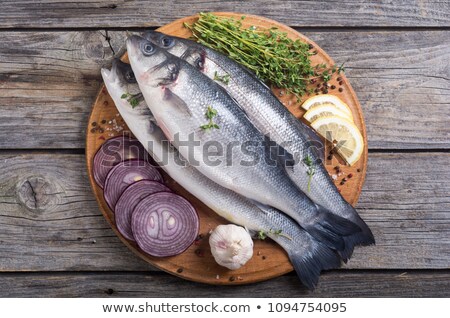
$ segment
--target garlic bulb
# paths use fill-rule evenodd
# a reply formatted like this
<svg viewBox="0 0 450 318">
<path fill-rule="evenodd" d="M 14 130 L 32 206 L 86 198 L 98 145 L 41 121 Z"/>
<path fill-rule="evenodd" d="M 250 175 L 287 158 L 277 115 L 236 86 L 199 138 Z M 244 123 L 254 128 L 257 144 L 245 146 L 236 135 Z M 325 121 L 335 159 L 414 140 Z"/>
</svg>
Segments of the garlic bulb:
<svg viewBox="0 0 450 318">
<path fill-rule="evenodd" d="M 209 240 L 212 254 L 216 262 L 220 265 L 233 270 L 237 269 L 244 265 L 253 255 L 253 242 L 251 237 L 247 230 L 242 227 L 231 224 L 227 225 L 218 225 L 211 234 Z"/>
</svg>

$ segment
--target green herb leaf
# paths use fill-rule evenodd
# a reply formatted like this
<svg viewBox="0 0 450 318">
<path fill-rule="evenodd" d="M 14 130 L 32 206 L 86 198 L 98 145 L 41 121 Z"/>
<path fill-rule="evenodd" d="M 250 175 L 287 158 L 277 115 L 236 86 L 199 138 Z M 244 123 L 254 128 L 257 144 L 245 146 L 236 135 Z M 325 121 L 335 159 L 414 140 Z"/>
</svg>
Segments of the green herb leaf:
<svg viewBox="0 0 450 318">
<path fill-rule="evenodd" d="M 307 188 L 309 193 L 311 189 L 310 188 L 313 175 L 314 177 L 315 172 L 314 163 L 312 157 L 309 155 L 307 155 L 303 160 L 303 161 L 308 168 L 307 172 L 306 172 L 309 178 Z"/>
<path fill-rule="evenodd" d="M 121 95 L 121 99 L 125 99 L 128 98 L 129 94 L 130 93 L 125 93 Z"/>
<path fill-rule="evenodd" d="M 128 100 L 129 102 L 132 107 L 133 108 L 134 108 L 139 105 L 139 100 L 133 97 L 134 98 L 131 98 Z"/>
<path fill-rule="evenodd" d="M 218 75 L 217 71 L 215 71 L 213 80 L 219 81 L 227 85 L 228 85 L 230 80 L 230 76 L 229 74 L 221 75 L 223 76 Z"/>
<path fill-rule="evenodd" d="M 258 236 L 258 239 L 263 240 L 265 240 L 267 237 L 267 235 L 265 231 L 261 230 L 258 232 L 257 238 Z"/>
<path fill-rule="evenodd" d="M 200 126 L 201 129 L 206 130 L 214 128 L 216 129 L 220 129 L 220 128 L 217 124 L 213 122 L 213 119 L 216 115 L 217 117 L 217 110 L 216 110 L 209 105 L 205 113 L 205 117 L 210 121 L 208 123 Z"/>
</svg>

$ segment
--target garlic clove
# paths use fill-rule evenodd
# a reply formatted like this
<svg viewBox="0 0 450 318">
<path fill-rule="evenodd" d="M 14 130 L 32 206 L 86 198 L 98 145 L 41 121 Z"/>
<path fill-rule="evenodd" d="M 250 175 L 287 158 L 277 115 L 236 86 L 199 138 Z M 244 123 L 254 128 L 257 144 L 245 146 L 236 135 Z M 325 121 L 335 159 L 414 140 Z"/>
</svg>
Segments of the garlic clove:
<svg viewBox="0 0 450 318">
<path fill-rule="evenodd" d="M 211 234 L 209 240 L 212 254 L 216 262 L 220 265 L 233 270 L 240 268 L 253 256 L 253 241 L 247 230 L 242 227 L 232 224 L 227 225 L 218 225 Z"/>
</svg>

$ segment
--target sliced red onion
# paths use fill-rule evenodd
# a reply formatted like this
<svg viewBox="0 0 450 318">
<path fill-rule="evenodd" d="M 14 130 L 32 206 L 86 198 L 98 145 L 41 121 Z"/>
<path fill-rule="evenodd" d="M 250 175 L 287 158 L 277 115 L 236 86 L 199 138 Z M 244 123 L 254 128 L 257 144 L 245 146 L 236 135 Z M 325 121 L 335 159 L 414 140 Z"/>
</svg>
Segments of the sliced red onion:
<svg viewBox="0 0 450 318">
<path fill-rule="evenodd" d="M 177 194 L 165 192 L 159 192 L 146 197 L 136 206 L 132 215 L 132 227 L 133 235 L 139 247 L 145 252 L 153 256 L 164 257 L 177 255 L 185 251 L 194 241 L 198 234 L 199 228 L 199 218 L 193 206 L 185 199 Z"/>
<path fill-rule="evenodd" d="M 161 182 L 163 181 L 162 177 L 158 170 L 152 165 L 146 161 L 130 159 L 119 163 L 111 169 L 107 176 L 104 187 L 104 197 L 111 210 L 115 211 L 115 206 L 117 201 L 125 189 L 131 184 L 141 180 L 146 179 Z"/>
<path fill-rule="evenodd" d="M 160 192 L 172 192 L 169 188 L 162 184 L 156 181 L 146 180 L 141 180 L 128 186 L 123 192 L 116 204 L 115 209 L 115 222 L 118 229 L 123 236 L 128 239 L 134 241 L 134 239 L 131 227 L 131 218 L 135 207 L 142 199 L 149 195 Z"/>
<path fill-rule="evenodd" d="M 148 154 L 138 140 L 124 136 L 119 136 L 107 140 L 99 149 L 95 155 L 93 161 L 93 174 L 96 182 L 102 189 L 103 187 L 108 173 L 116 164 L 124 160 L 131 159 L 148 160 Z"/>
</svg>

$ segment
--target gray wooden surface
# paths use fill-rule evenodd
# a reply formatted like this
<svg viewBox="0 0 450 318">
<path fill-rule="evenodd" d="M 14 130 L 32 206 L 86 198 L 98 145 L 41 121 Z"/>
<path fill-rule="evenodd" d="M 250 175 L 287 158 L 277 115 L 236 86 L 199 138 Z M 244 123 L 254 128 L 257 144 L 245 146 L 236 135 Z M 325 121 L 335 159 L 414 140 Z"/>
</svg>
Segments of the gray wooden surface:
<svg viewBox="0 0 450 318">
<path fill-rule="evenodd" d="M 190 1 L 180 5 L 178 1 L 16 1 L 3 1 L 0 16 L 0 257 L 0 297 L 40 296 L 57 297 L 127 297 L 216 296 L 239 297 L 253 295 L 258 297 L 411 296 L 450 296 L 450 101 L 450 7 L 448 1 L 350 1 L 338 2 L 316 1 Z M 220 287 L 188 282 L 156 270 L 135 256 L 120 242 L 101 215 L 89 186 L 84 158 L 84 142 L 87 119 L 92 103 L 101 84 L 99 69 L 109 64 L 112 57 L 121 54 L 127 28 L 138 31 L 147 26 L 156 27 L 191 13 L 214 11 L 233 11 L 264 15 L 294 27 L 319 44 L 338 63 L 345 62 L 347 74 L 361 102 L 366 120 L 369 144 L 369 167 L 366 181 L 357 209 L 373 230 L 377 240 L 377 246 L 358 249 L 345 268 L 323 274 L 316 292 L 307 292 L 292 273 L 260 284 L 235 287 Z"/>
</svg>

